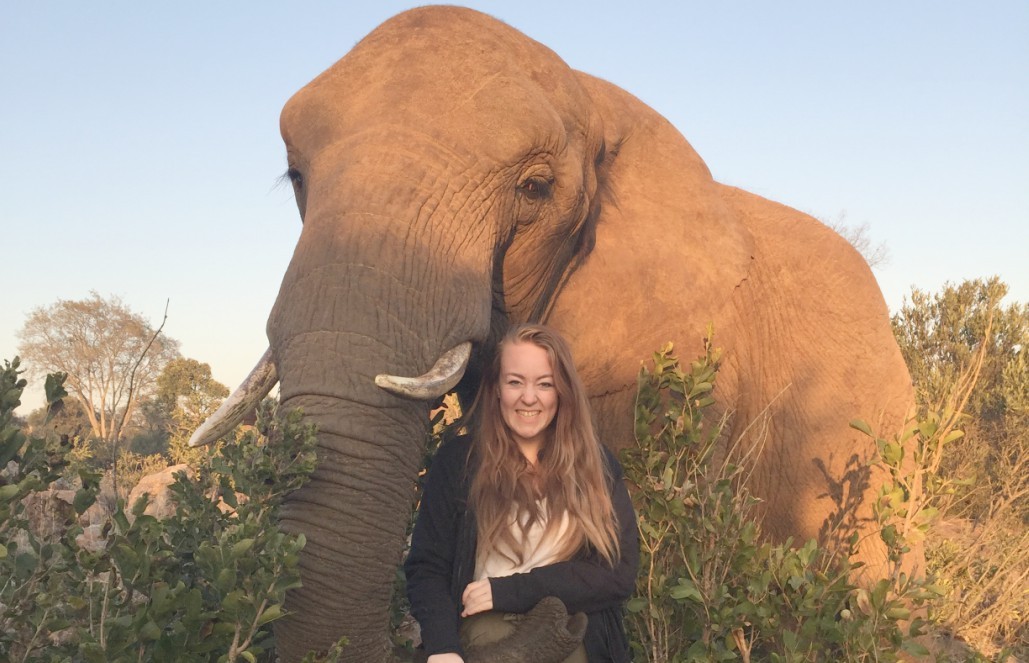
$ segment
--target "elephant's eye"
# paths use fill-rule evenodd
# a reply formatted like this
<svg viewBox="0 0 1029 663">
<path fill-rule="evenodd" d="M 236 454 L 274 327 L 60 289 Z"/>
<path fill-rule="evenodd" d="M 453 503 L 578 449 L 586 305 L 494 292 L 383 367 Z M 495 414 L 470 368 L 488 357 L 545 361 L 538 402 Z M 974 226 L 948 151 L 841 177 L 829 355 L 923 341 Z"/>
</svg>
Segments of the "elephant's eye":
<svg viewBox="0 0 1029 663">
<path fill-rule="evenodd" d="M 522 182 L 518 187 L 519 193 L 526 198 L 533 201 L 550 196 L 551 182 L 539 177 L 531 177 Z"/>
</svg>

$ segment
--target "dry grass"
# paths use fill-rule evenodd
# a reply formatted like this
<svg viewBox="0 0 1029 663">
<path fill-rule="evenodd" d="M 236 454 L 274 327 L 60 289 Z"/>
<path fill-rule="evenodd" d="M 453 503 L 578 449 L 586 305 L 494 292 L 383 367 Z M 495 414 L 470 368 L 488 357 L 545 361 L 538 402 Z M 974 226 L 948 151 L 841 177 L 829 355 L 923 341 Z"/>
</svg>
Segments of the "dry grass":
<svg viewBox="0 0 1029 663">
<path fill-rule="evenodd" d="M 997 660 L 1029 661 L 1029 480 L 1029 433 L 1024 426 L 1009 426 L 1007 434 L 998 438 L 979 430 L 947 448 L 936 449 L 923 465 L 926 474 L 925 489 L 927 502 L 939 510 L 939 520 L 926 536 L 927 571 L 947 594 L 930 615 L 938 625 L 982 655 Z M 949 413 L 947 426 L 954 430 L 965 417 L 962 413 L 977 385 L 992 326 L 991 316 L 978 352 L 962 372 L 947 396 L 931 406 L 936 411 Z"/>
</svg>

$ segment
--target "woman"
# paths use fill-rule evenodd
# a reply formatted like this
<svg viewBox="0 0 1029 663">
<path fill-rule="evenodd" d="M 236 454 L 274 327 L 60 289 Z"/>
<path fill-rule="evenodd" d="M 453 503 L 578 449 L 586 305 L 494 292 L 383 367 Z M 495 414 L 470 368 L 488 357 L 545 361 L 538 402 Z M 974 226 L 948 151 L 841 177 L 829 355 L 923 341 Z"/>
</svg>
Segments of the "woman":
<svg viewBox="0 0 1029 663">
<path fill-rule="evenodd" d="M 635 517 L 618 462 L 597 440 L 584 388 L 575 370 L 568 345 L 556 332 L 542 325 L 515 325 L 499 344 L 493 364 L 487 367 L 470 414 L 472 434 L 445 441 L 431 464 L 405 568 L 412 613 L 419 623 L 429 663 L 463 662 L 462 637 L 476 639 L 484 623 L 504 615 L 526 613 L 548 595 L 561 599 L 569 613 L 585 612 L 588 622 L 578 660 L 622 663 L 631 660 L 622 622 L 623 605 L 634 589 L 638 560 L 638 542 Z"/>
</svg>

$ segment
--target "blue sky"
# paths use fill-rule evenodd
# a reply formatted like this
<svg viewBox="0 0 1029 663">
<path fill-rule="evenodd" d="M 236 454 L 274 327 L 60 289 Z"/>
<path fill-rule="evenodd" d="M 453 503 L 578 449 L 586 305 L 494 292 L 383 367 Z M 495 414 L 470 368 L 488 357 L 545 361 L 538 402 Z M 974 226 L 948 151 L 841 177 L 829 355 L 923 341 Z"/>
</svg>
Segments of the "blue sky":
<svg viewBox="0 0 1029 663">
<path fill-rule="evenodd" d="M 276 184 L 286 165 L 277 127 L 279 110 L 289 97 L 387 17 L 417 4 L 390 0 L 374 2 L 43 2 L 5 3 L 0 12 L 0 254 L 3 258 L 0 357 L 12 358 L 26 313 L 56 300 L 115 294 L 156 324 L 170 298 L 167 334 L 181 341 L 183 354 L 211 364 L 215 378 L 234 388 L 267 346 L 263 327 L 301 227 L 289 189 Z M 913 286 L 934 292 L 946 283 L 998 274 L 1011 288 L 1011 301 L 1029 302 L 1029 5 L 1020 0 L 989 2 L 752 2 L 741 2 L 560 2 L 537 4 L 480 1 L 465 4 L 496 16 L 552 48 L 572 66 L 614 82 L 656 108 L 683 132 L 719 179 L 830 221 L 865 224 L 874 243 L 885 242 L 893 259 L 876 273 L 890 309 L 896 310 Z M 40 404 L 37 391 L 25 400 L 30 408 Z"/>
</svg>

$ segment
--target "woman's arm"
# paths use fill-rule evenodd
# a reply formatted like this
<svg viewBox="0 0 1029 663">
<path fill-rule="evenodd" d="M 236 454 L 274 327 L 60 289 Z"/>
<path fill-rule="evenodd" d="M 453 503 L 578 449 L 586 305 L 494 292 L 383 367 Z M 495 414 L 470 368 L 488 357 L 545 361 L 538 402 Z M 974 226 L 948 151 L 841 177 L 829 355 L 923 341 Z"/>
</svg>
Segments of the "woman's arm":
<svg viewBox="0 0 1029 663">
<path fill-rule="evenodd" d="M 569 612 L 593 612 L 620 605 L 631 596 L 635 588 L 639 559 L 638 533 L 635 515 L 628 492 L 624 484 L 621 467 L 613 457 L 608 456 L 613 478 L 611 498 L 619 529 L 620 558 L 613 568 L 594 553 L 584 559 L 574 559 L 536 568 L 528 572 L 490 579 L 493 609 L 508 612 L 525 613 L 546 596 L 554 596 L 562 600 Z"/>
<path fill-rule="evenodd" d="M 426 663 L 464 663 L 462 656 L 456 653 L 442 653 L 440 654 L 430 655 L 427 659 Z"/>
<path fill-rule="evenodd" d="M 461 471 L 467 451 L 467 445 L 455 442 L 451 444 L 444 444 L 440 449 L 428 473 L 412 538 L 411 548 L 404 565 L 407 582 L 407 591 L 412 614 L 419 623 L 424 648 L 430 655 L 446 653 L 460 654 L 462 650 L 459 635 L 459 612 L 451 593 L 460 517 L 458 506 L 462 490 Z"/>
</svg>

